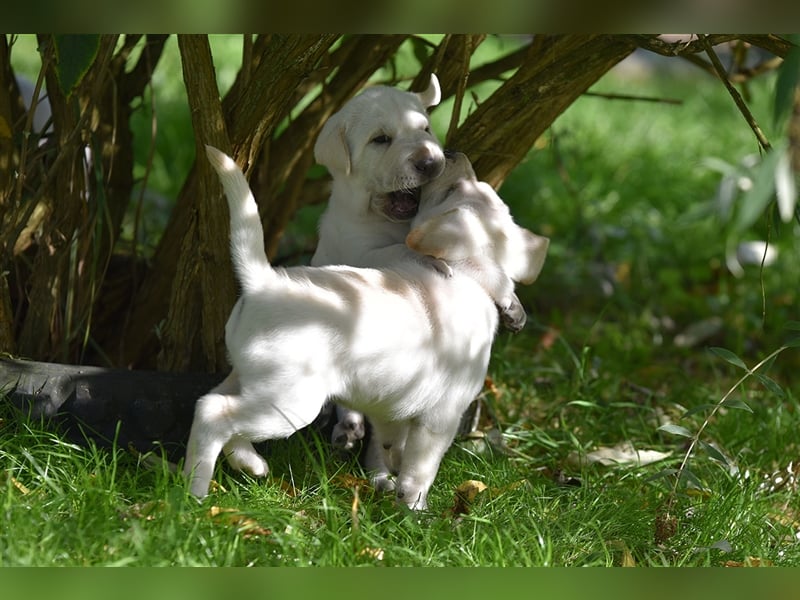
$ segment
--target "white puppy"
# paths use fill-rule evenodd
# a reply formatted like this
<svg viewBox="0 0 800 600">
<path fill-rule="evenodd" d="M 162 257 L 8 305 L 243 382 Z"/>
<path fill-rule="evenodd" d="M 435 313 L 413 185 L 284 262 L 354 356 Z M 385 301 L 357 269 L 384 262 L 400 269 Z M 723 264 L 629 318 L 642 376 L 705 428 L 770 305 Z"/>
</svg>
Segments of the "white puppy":
<svg viewBox="0 0 800 600">
<path fill-rule="evenodd" d="M 325 123 L 314 147 L 315 160 L 328 169 L 333 179 L 328 205 L 320 221 L 318 246 L 311 260 L 313 266 L 340 264 L 363 267 L 382 267 L 398 259 L 413 256 L 403 242 L 418 208 L 420 186 L 439 175 L 444 167 L 444 156 L 440 144 L 431 131 L 427 109 L 440 103 L 441 94 L 438 78 L 432 74 L 428 89 L 419 94 L 379 85 L 368 88 L 349 101 Z M 338 403 L 336 411 L 336 421 L 331 436 L 333 446 L 350 450 L 365 436 L 364 416 Z M 441 271 L 449 269 L 435 264 Z"/>
<path fill-rule="evenodd" d="M 409 231 L 409 223 L 418 210 L 420 187 L 439 176 L 444 166 L 444 155 L 438 141 L 431 131 L 427 109 L 440 103 L 441 94 L 438 78 L 432 73 L 427 90 L 419 94 L 384 86 L 370 87 L 348 102 L 326 122 L 315 144 L 315 159 L 329 170 L 333 178 L 331 196 L 320 223 L 318 245 L 310 263 L 314 266 L 341 264 L 362 267 L 386 267 L 398 260 L 423 260 L 403 243 Z M 338 402 L 331 440 L 334 446 L 348 450 L 365 436 L 364 416 Z M 522 328 L 526 319 L 525 310 L 514 296 L 511 305 L 500 307 L 504 325 L 515 332 Z M 448 277 L 451 271 L 445 263 L 427 260 L 431 266 Z"/>
<path fill-rule="evenodd" d="M 427 507 L 427 495 L 443 456 L 455 435 L 462 413 L 482 387 L 498 319 L 495 303 L 514 291 L 510 279 L 529 283 L 537 276 L 546 254 L 547 240 L 516 226 L 505 205 L 489 187 L 477 182 L 463 154 L 448 165 L 449 176 L 426 191 L 425 208 L 417 218 L 408 241 L 415 247 L 452 262 L 453 276 L 446 278 L 417 260 L 400 261 L 393 269 L 371 269 L 340 266 L 273 269 L 264 251 L 263 233 L 255 200 L 241 171 L 229 157 L 209 146 L 208 155 L 225 188 L 230 210 L 232 259 L 243 292 L 226 325 L 226 343 L 234 370 L 221 384 L 197 401 L 184 467 L 194 495 L 206 495 L 219 452 L 223 450 L 232 466 L 260 477 L 269 469 L 250 442 L 285 437 L 312 422 L 325 402 L 333 396 L 366 413 L 375 429 L 371 442 L 382 453 L 388 470 L 397 474 L 396 482 L 379 472 L 373 480 L 378 489 L 396 488 L 397 501 L 417 510 Z"/>
<path fill-rule="evenodd" d="M 402 244 L 409 230 L 409 222 L 417 212 L 419 200 L 419 188 L 442 172 L 445 161 L 443 151 L 430 129 L 430 121 L 426 109 L 439 103 L 441 95 L 438 79 L 433 74 L 428 89 L 420 95 L 385 86 L 372 86 L 349 101 L 326 122 L 315 144 L 314 151 L 316 161 L 328 169 L 333 179 L 331 195 L 319 225 L 319 243 L 311 261 L 312 266 L 336 264 L 364 267 L 383 266 L 404 252 Z"/>
</svg>

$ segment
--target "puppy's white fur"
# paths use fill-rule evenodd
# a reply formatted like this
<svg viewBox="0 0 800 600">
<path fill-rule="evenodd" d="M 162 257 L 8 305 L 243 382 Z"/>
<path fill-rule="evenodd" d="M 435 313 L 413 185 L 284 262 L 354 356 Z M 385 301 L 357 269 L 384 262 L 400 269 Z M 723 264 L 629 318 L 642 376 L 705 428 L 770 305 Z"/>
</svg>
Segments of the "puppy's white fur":
<svg viewBox="0 0 800 600">
<path fill-rule="evenodd" d="M 316 161 L 328 169 L 333 179 L 330 199 L 320 222 L 318 246 L 311 260 L 313 266 L 340 264 L 364 267 L 382 267 L 399 258 L 407 259 L 412 255 L 403 242 L 409 230 L 410 219 L 417 213 L 419 187 L 441 173 L 444 163 L 443 150 L 431 131 L 427 109 L 438 104 L 442 96 L 437 76 L 432 75 L 427 90 L 419 94 L 384 86 L 372 86 L 348 102 L 326 122 L 316 142 L 314 150 Z M 337 408 L 337 420 L 331 436 L 335 446 L 349 449 L 365 435 L 364 417 L 340 404 Z M 439 270 L 450 271 L 438 263 Z"/>
<path fill-rule="evenodd" d="M 493 297 L 505 295 L 512 286 L 508 278 L 531 281 L 539 274 L 548 241 L 516 226 L 501 199 L 475 181 L 465 157 L 453 162 L 451 186 L 431 185 L 409 241 L 417 247 L 439 253 L 441 259 L 452 260 L 447 248 L 458 248 L 460 257 L 452 262 L 453 276 L 447 279 L 416 260 L 403 261 L 390 269 L 372 269 L 338 266 L 273 269 L 267 260 L 257 207 L 244 176 L 231 158 L 208 146 L 207 153 L 225 188 L 230 210 L 232 259 L 243 292 L 226 325 L 226 342 L 234 371 L 217 387 L 197 401 L 184 467 L 194 495 L 206 495 L 218 453 L 223 450 L 232 466 L 260 477 L 268 472 L 267 464 L 251 445 L 253 441 L 285 437 L 310 423 L 328 398 L 346 399 L 350 406 L 366 413 L 375 429 L 371 442 L 397 480 L 392 482 L 385 472 L 375 474 L 374 485 L 383 489 L 395 487 L 398 501 L 418 510 L 427 507 L 427 495 L 442 458 L 456 432 L 462 412 L 482 387 L 498 317 Z M 466 223 L 465 237 L 475 235 L 475 240 L 448 239 L 442 251 L 437 240 L 442 230 L 449 230 L 451 216 Z"/>
</svg>

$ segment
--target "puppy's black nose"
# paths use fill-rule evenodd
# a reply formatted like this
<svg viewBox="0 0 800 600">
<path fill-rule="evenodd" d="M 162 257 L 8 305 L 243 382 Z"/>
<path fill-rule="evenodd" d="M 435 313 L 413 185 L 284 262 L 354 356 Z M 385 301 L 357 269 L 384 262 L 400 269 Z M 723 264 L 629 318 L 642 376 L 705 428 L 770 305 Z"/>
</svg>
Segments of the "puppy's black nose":
<svg viewBox="0 0 800 600">
<path fill-rule="evenodd" d="M 430 156 L 426 156 L 426 157 L 419 159 L 414 162 L 414 166 L 416 170 L 420 173 L 424 175 L 429 175 L 435 171 L 437 165 L 437 161 L 434 157 Z"/>
</svg>

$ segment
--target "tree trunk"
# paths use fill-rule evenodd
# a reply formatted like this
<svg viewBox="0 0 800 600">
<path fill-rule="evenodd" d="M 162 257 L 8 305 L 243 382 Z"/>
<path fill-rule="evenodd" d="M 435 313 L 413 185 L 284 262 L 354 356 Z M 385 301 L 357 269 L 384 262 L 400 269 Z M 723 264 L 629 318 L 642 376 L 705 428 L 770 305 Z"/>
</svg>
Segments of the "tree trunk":
<svg viewBox="0 0 800 600">
<path fill-rule="evenodd" d="M 86 149 L 90 141 L 88 116 L 97 108 L 98 91 L 107 83 L 109 64 L 117 36 L 101 36 L 96 68 L 90 70 L 79 89 L 68 95 L 63 94 L 55 69 L 49 68 L 46 73 L 47 86 L 57 140 L 54 161 L 41 193 L 41 200 L 49 216 L 33 264 L 28 295 L 29 305 L 19 338 L 19 352 L 26 356 L 44 357 L 65 362 L 80 361 L 80 349 L 85 338 L 93 303 L 97 270 L 103 265 L 96 236 L 104 229 L 107 216 L 97 198 L 91 195 L 87 179 L 93 176 L 92 163 L 94 157 L 87 157 Z M 42 35 L 39 42 L 50 55 L 44 59 L 53 64 L 53 36 Z M 78 354 L 72 351 L 74 342 L 78 343 Z"/>
<path fill-rule="evenodd" d="M 635 41 L 627 36 L 609 35 L 537 35 L 528 49 L 527 55 L 516 72 L 494 93 L 476 108 L 447 140 L 447 146 L 462 151 L 468 155 L 479 178 L 497 188 L 524 157 L 537 139 L 565 109 L 613 66 L 632 52 L 636 46 Z"/>
<path fill-rule="evenodd" d="M 259 150 L 291 108 L 295 87 L 314 71 L 322 57 L 336 40 L 337 36 L 325 34 L 316 36 L 270 36 L 258 39 L 255 48 L 261 48 L 261 53 L 248 77 L 248 83 L 242 90 L 242 83 L 237 81 L 223 103 L 232 156 L 248 174 L 257 159 Z M 191 246 L 182 247 L 191 220 L 199 197 L 208 193 L 199 180 L 197 161 L 186 180 L 161 241 L 153 258 L 153 267 L 135 296 L 133 312 L 122 336 L 125 341 L 122 360 L 124 365 L 145 368 L 154 368 L 160 345 L 157 333 L 163 326 L 170 303 L 177 300 L 199 302 L 201 298 L 188 296 L 188 290 L 171 291 L 177 276 L 178 263 L 183 253 L 193 254 L 195 248 Z M 192 364 L 192 356 L 198 357 L 197 347 L 180 346 L 176 337 L 172 347 L 162 355 L 181 352 L 186 360 L 171 359 L 178 369 Z M 216 236 L 225 243 L 225 257 L 229 254 L 227 247 L 227 227 L 223 230 L 217 222 L 209 225 L 217 228 Z M 221 368 L 219 357 L 208 357 L 209 368 Z M 216 273 L 216 278 L 227 277 L 233 283 L 230 269 Z M 230 311 L 232 298 L 214 310 Z M 222 340 L 219 329 L 205 334 Z M 220 257 L 205 256 L 204 261 L 220 261 Z M 195 321 L 188 326 L 195 329 L 205 325 Z M 225 204 L 218 194 L 217 204 Z M 216 181 L 213 189 L 220 193 Z M 204 149 L 200 159 L 205 161 Z M 173 328 L 177 335 L 177 322 Z"/>
</svg>

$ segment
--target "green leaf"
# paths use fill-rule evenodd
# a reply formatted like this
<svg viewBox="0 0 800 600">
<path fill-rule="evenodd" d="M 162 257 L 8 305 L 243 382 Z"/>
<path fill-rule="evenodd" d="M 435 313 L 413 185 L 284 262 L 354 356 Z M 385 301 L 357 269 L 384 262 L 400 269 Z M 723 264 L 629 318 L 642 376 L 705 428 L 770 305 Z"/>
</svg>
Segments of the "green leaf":
<svg viewBox="0 0 800 600">
<path fill-rule="evenodd" d="M 705 488 L 705 487 L 698 477 L 686 466 L 679 476 L 680 481 L 685 481 L 687 485 L 701 490 Z"/>
<path fill-rule="evenodd" d="M 795 331 L 800 331 L 800 321 L 787 321 L 789 322 L 785 323 L 784 328 Z"/>
<path fill-rule="evenodd" d="M 689 438 L 693 438 L 693 434 L 689 430 L 684 427 L 674 424 L 667 424 L 659 427 L 657 431 L 662 431 L 673 434 Z"/>
<path fill-rule="evenodd" d="M 745 410 L 746 412 L 753 413 L 753 411 L 743 400 L 733 398 L 729 398 L 722 403 L 723 406 L 730 408 Z"/>
<path fill-rule="evenodd" d="M 728 362 L 745 370 L 747 370 L 747 366 L 737 355 L 730 351 L 724 348 L 718 347 L 712 347 L 708 349 L 714 354 L 722 358 Z"/>
<path fill-rule="evenodd" d="M 796 337 L 790 339 L 784 343 L 784 346 L 789 347 L 800 347 L 800 337 Z"/>
<path fill-rule="evenodd" d="M 100 43 L 100 35 L 92 35 L 62 34 L 53 36 L 56 55 L 56 68 L 60 85 L 64 94 L 68 96 L 80 82 L 97 56 Z"/>
<path fill-rule="evenodd" d="M 771 151 L 766 154 L 761 162 L 755 169 L 751 188 L 741 197 L 738 203 L 738 213 L 735 226 L 738 231 L 744 231 L 759 219 L 773 198 L 775 190 L 775 172 L 780 154 L 785 150 L 776 144 Z"/>
<path fill-rule="evenodd" d="M 730 464 L 726 456 L 720 451 L 715 447 L 707 442 L 699 441 L 700 445 L 712 459 L 722 463 L 729 467 L 729 463 Z"/>
<path fill-rule="evenodd" d="M 714 409 L 717 404 L 705 403 L 693 407 L 687 410 L 683 413 L 682 418 L 684 418 L 701 412 L 705 412 Z"/>
<path fill-rule="evenodd" d="M 773 123 L 777 126 L 782 123 L 789 113 L 794 101 L 794 92 L 800 80 L 800 36 L 795 34 L 789 37 L 794 44 L 784 58 L 784 60 L 779 70 L 775 88 L 775 95 L 773 111 Z"/>
<path fill-rule="evenodd" d="M 795 183 L 795 174 L 791 164 L 790 150 L 788 148 L 780 153 L 775 170 L 775 187 L 777 203 L 781 220 L 786 224 L 792 219 L 797 201 L 797 187 Z"/>
<path fill-rule="evenodd" d="M 766 389 L 772 393 L 782 398 L 784 398 L 786 395 L 784 390 L 779 384 L 769 377 L 765 375 L 760 373 L 756 373 L 755 375 L 757 378 Z"/>
<path fill-rule="evenodd" d="M 649 482 L 674 475 L 678 473 L 678 469 L 674 468 L 667 468 L 663 469 L 648 477 L 645 481 Z"/>
</svg>

